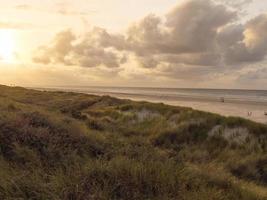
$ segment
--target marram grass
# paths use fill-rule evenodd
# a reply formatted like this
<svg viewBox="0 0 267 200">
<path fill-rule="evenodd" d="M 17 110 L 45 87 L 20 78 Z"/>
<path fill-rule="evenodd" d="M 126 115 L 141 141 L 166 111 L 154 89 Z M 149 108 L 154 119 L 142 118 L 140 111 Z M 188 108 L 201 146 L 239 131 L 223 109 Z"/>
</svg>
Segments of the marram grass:
<svg viewBox="0 0 267 200">
<path fill-rule="evenodd" d="M 267 199 L 267 126 L 249 121 L 244 119 L 231 117 L 227 118 L 214 114 L 197 111 L 187 108 L 117 99 L 106 96 L 101 97 L 82 94 L 59 92 L 45 92 L 0 86 L 0 199 L 18 199 L 55 200 L 66 199 L 73 200 L 142 200 L 151 199 L 162 200 L 166 199 L 197 200 L 234 200 L 238 199 L 250 200 Z"/>
</svg>

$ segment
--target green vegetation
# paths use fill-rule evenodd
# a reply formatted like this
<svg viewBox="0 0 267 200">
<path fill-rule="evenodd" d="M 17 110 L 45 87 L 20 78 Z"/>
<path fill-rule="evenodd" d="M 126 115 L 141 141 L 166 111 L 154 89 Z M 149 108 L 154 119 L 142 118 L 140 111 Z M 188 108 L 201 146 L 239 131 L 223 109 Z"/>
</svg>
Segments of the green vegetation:
<svg viewBox="0 0 267 200">
<path fill-rule="evenodd" d="M 234 200 L 238 199 L 251 200 L 267 199 L 267 126 L 238 118 L 227 118 L 214 114 L 197 111 L 187 108 L 117 99 L 106 96 L 102 97 L 83 94 L 59 92 L 45 92 L 0 86 L 0 199 L 19 199 L 58 200 L 62 199 L 77 200 L 97 200 L 122 199 L 132 200 L 155 199 L 159 200 L 172 199 L 191 200 L 195 199 L 204 200 Z"/>
</svg>

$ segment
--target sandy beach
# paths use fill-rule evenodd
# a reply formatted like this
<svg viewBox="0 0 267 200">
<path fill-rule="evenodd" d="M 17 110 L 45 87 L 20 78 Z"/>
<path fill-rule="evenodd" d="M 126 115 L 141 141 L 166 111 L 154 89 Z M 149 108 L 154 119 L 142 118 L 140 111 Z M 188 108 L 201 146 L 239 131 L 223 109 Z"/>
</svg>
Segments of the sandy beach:
<svg viewBox="0 0 267 200">
<path fill-rule="evenodd" d="M 171 105 L 187 107 L 190 107 L 194 109 L 209 112 L 215 113 L 226 116 L 235 116 L 245 118 L 254 121 L 262 123 L 267 123 L 267 116 L 264 114 L 267 110 L 267 104 L 258 102 L 240 101 L 227 100 L 223 103 L 218 100 L 218 101 L 206 98 L 188 98 L 190 97 L 182 98 L 167 98 L 163 96 L 161 97 L 155 97 L 147 95 L 120 94 L 112 93 L 94 93 L 96 92 L 90 94 L 101 95 L 108 95 L 119 98 L 125 99 L 129 99 L 137 101 L 146 101 L 158 103 L 163 103 Z M 248 116 L 248 112 L 252 112 L 252 116 Z"/>
<path fill-rule="evenodd" d="M 176 106 L 189 107 L 194 109 L 208 112 L 215 113 L 225 116 L 233 116 L 245 118 L 254 121 L 267 124 L 267 117 L 264 112 L 267 112 L 267 101 L 252 101 L 240 99 L 230 99 L 226 98 L 225 102 L 221 102 L 219 98 L 213 98 L 202 96 L 177 96 L 155 95 L 147 93 L 128 93 L 97 90 L 84 89 L 80 88 L 33 88 L 38 90 L 59 91 L 77 92 L 82 93 L 97 95 L 107 95 L 123 99 L 129 99 L 137 101 L 145 101 L 158 103 L 162 103 Z M 247 113 L 251 112 L 250 117 Z"/>
</svg>

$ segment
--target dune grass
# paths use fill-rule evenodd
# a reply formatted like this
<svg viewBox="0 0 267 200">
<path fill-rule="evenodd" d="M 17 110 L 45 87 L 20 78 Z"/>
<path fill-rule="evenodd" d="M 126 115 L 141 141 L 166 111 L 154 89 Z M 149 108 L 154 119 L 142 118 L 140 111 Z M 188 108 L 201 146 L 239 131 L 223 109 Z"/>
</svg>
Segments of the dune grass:
<svg viewBox="0 0 267 200">
<path fill-rule="evenodd" d="M 227 118 L 214 114 L 196 111 L 192 109 L 145 102 L 135 102 L 128 100 L 120 100 L 106 96 L 102 97 L 83 94 L 60 92 L 43 92 L 21 88 L 12 88 L 0 85 L 0 199 L 36 199 L 45 200 L 49 199 L 92 200 L 125 199 L 129 200 L 154 199 L 175 199 L 190 200 L 194 199 L 205 200 L 267 199 L 267 126 L 243 119 L 231 117 Z"/>
</svg>

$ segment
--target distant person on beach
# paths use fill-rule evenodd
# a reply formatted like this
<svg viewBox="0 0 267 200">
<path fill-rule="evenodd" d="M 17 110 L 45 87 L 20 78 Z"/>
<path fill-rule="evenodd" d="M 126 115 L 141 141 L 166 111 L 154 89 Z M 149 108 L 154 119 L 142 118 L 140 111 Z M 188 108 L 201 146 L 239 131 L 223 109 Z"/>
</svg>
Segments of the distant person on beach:
<svg viewBox="0 0 267 200">
<path fill-rule="evenodd" d="M 220 99 L 223 104 L 225 101 L 224 97 L 220 97 L 222 98 Z"/>
</svg>

